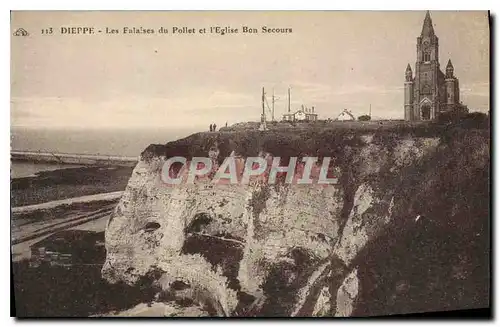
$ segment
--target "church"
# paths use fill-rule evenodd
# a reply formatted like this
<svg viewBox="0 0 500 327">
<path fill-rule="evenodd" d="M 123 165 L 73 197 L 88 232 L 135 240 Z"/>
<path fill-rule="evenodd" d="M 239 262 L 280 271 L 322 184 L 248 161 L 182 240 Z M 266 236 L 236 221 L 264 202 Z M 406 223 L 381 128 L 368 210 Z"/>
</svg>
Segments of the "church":
<svg viewBox="0 0 500 327">
<path fill-rule="evenodd" d="M 422 28 L 421 34 L 417 39 L 417 57 L 414 76 L 410 64 L 406 67 L 404 89 L 404 118 L 408 121 L 434 120 L 441 114 L 445 112 L 458 115 L 468 112 L 467 107 L 461 104 L 460 97 L 459 80 L 454 75 L 454 66 L 449 58 L 444 74 L 441 70 L 439 62 L 439 47 L 438 38 L 435 33 L 431 17 L 429 11 L 427 11 Z"/>
</svg>

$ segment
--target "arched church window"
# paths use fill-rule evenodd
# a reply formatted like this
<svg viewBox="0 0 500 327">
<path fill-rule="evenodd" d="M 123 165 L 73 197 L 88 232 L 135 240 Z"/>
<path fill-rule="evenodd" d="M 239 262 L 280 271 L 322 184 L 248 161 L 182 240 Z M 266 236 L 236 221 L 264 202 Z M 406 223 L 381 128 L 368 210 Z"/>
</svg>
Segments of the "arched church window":
<svg viewBox="0 0 500 327">
<path fill-rule="evenodd" d="M 423 55 L 423 61 L 426 62 L 430 61 L 430 53 L 428 52 L 424 52 Z"/>
</svg>

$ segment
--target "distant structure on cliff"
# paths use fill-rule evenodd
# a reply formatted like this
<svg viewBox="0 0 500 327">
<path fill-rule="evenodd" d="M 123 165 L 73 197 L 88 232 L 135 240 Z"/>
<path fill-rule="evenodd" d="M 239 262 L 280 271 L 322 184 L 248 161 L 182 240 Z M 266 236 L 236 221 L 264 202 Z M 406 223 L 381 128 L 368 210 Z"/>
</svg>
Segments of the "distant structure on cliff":
<svg viewBox="0 0 500 327">
<path fill-rule="evenodd" d="M 291 111 L 290 104 L 290 89 L 288 89 L 288 112 L 283 115 L 283 121 L 317 121 L 318 117 L 317 113 L 315 113 L 315 109 L 313 105 L 311 108 L 304 107 L 302 104 L 301 109 L 300 109 L 292 113 Z"/>
<path fill-rule="evenodd" d="M 404 89 L 404 116 L 407 121 L 435 120 L 441 114 L 445 112 L 460 114 L 468 112 L 467 107 L 461 104 L 460 97 L 459 80 L 454 75 L 454 68 L 450 60 L 448 60 L 445 74 L 441 71 L 439 61 L 439 49 L 438 38 L 435 34 L 430 14 L 427 10 L 422 29 L 421 34 L 417 39 L 417 60 L 415 66 L 415 75 L 414 77 L 410 64 L 406 67 Z"/>
<path fill-rule="evenodd" d="M 315 110 L 314 106 L 310 108 L 305 107 L 302 105 L 301 109 L 300 109 L 293 113 L 290 112 L 283 115 L 283 121 L 317 121 L 318 116 L 315 112 Z"/>
<path fill-rule="evenodd" d="M 356 119 L 354 115 L 348 109 L 344 109 L 337 117 L 335 120 L 336 121 L 355 121 Z"/>
</svg>

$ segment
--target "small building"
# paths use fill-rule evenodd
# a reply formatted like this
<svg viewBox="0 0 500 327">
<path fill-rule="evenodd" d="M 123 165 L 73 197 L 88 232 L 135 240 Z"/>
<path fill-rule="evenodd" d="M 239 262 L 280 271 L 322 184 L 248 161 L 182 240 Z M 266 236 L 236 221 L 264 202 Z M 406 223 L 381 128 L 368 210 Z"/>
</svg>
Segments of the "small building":
<svg viewBox="0 0 500 327">
<path fill-rule="evenodd" d="M 319 116 L 315 113 L 315 109 L 313 105 L 310 109 L 303 106 L 299 110 L 293 113 L 287 113 L 283 115 L 283 121 L 317 121 L 318 117 Z"/>
<path fill-rule="evenodd" d="M 338 121 L 355 121 L 356 119 L 352 113 L 347 109 L 344 109 L 335 120 Z"/>
</svg>

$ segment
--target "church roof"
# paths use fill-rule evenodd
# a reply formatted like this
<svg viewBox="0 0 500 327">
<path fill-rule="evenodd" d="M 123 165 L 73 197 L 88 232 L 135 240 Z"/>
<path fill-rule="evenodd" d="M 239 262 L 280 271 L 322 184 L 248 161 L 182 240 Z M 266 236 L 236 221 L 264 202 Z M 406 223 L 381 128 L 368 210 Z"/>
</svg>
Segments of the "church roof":
<svg viewBox="0 0 500 327">
<path fill-rule="evenodd" d="M 411 72 L 412 71 L 411 68 L 410 64 L 408 63 L 406 70 L 406 72 Z"/>
<path fill-rule="evenodd" d="M 448 69 L 449 68 L 453 68 L 453 66 L 451 62 L 451 59 L 449 59 L 446 67 Z"/>
<path fill-rule="evenodd" d="M 435 35 L 432 23 L 432 19 L 431 19 L 429 11 L 427 11 L 426 14 L 423 25 L 422 29 L 421 36 L 433 36 Z"/>
<path fill-rule="evenodd" d="M 344 109 L 337 117 L 335 120 L 356 120 L 356 119 L 352 113 L 347 109 Z M 349 117 L 346 119 L 344 118 Z"/>
</svg>

